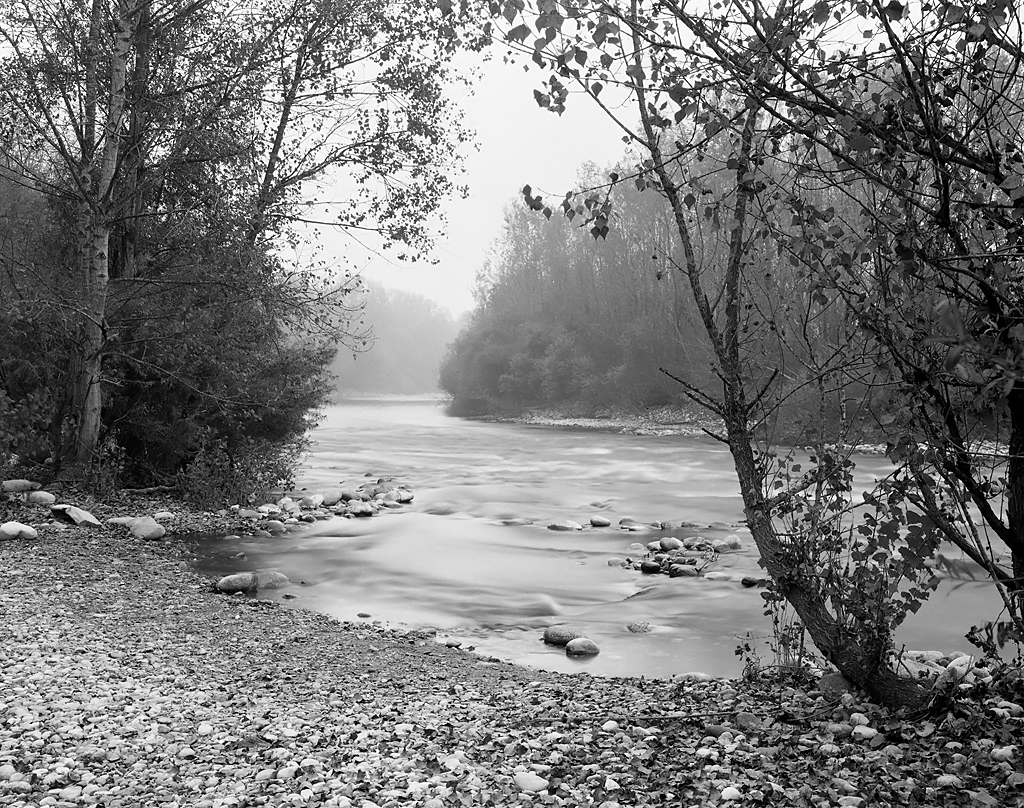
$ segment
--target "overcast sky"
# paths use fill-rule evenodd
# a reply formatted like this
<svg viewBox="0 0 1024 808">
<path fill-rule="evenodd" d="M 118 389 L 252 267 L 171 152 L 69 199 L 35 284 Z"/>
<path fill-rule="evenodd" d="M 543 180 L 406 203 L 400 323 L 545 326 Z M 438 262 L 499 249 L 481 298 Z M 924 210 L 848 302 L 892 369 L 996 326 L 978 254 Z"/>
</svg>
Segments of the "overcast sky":
<svg viewBox="0 0 1024 808">
<path fill-rule="evenodd" d="M 448 202 L 449 233 L 435 248 L 438 265 L 393 263 L 381 257 L 368 258 L 363 274 L 366 278 L 429 297 L 458 315 L 473 308 L 472 290 L 475 276 L 501 227 L 504 206 L 511 201 L 520 202 L 520 189 L 526 184 L 560 196 L 573 186 L 579 165 L 589 160 L 603 166 L 618 160 L 626 150 L 621 131 L 585 98 L 572 98 L 565 113 L 560 117 L 538 107 L 532 91 L 540 86 L 541 74 L 535 69 L 525 73 L 521 66 L 503 64 L 500 55 L 485 67 L 483 78 L 475 84 L 473 94 L 456 93 L 466 113 L 467 125 L 477 133 L 478 150 L 467 152 L 465 182 L 469 187 L 469 197 Z"/>
</svg>

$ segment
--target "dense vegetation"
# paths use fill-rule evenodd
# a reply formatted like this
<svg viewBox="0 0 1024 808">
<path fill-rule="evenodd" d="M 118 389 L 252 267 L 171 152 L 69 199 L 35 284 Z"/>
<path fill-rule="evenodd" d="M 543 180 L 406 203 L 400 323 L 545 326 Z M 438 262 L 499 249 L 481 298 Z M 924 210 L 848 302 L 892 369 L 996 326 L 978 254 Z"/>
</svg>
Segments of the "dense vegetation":
<svg viewBox="0 0 1024 808">
<path fill-rule="evenodd" d="M 47 4 L 16 0 L 0 5 L 0 397 L 0 461 L 12 456 L 53 465 L 55 472 L 94 485 L 179 483 L 186 492 L 271 486 L 287 472 L 319 407 L 331 392 L 329 373 L 336 346 L 357 347 L 368 337 L 358 320 L 357 282 L 345 262 L 300 244 L 311 226 L 335 227 L 374 238 L 399 258 L 416 258 L 432 243 L 426 224 L 451 190 L 459 143 L 467 137 L 447 95 L 451 53 L 479 42 L 465 40 L 466 20 L 440 19 L 431 2 L 407 4 L 294 0 L 244 5 L 160 0 Z M 293 255 L 314 255 L 302 264 Z"/>
<path fill-rule="evenodd" d="M 447 309 L 422 296 L 368 283 L 361 299 L 366 324 L 373 329 L 366 345 L 357 345 L 354 350 L 339 350 L 331 366 L 336 393 L 342 396 L 355 393 L 415 394 L 422 393 L 437 393 L 439 367 L 448 345 L 458 332 L 456 322 Z"/>
</svg>

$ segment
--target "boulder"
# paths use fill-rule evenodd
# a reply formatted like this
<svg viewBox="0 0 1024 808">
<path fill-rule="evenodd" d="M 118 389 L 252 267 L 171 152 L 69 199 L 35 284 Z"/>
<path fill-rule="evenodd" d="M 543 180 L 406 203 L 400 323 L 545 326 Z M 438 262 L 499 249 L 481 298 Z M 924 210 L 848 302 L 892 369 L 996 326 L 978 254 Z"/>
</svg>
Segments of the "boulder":
<svg viewBox="0 0 1024 808">
<path fill-rule="evenodd" d="M 670 536 L 661 538 L 659 543 L 661 549 L 667 551 L 678 550 L 683 548 L 683 542 L 675 537 Z"/>
<path fill-rule="evenodd" d="M 0 525 L 0 541 L 20 539 L 27 539 L 32 540 L 38 538 L 38 533 L 35 528 L 16 521 L 10 521 Z"/>
<path fill-rule="evenodd" d="M 287 586 L 290 582 L 286 575 L 276 570 L 261 570 L 254 573 L 257 588 L 262 589 L 275 589 Z"/>
<path fill-rule="evenodd" d="M 69 523 L 77 526 L 94 527 L 98 528 L 103 526 L 98 519 L 89 512 L 85 510 L 69 504 L 50 505 L 51 514 L 55 517 Z"/>
<path fill-rule="evenodd" d="M 221 578 L 215 586 L 221 592 L 228 594 L 255 592 L 258 588 L 258 578 L 256 573 L 236 573 Z"/>
<path fill-rule="evenodd" d="M 582 525 L 572 520 L 560 520 L 550 524 L 547 526 L 549 530 L 560 531 L 568 531 L 583 530 Z"/>
<path fill-rule="evenodd" d="M 575 639 L 585 637 L 584 633 L 580 630 L 570 626 L 562 624 L 548 626 L 545 630 L 543 639 L 546 644 L 558 646 L 564 646 L 571 641 Z"/>
<path fill-rule="evenodd" d="M 670 577 L 695 577 L 699 575 L 697 568 L 693 565 L 676 563 L 671 565 L 669 569 L 669 573 Z"/>
<path fill-rule="evenodd" d="M 152 517 L 146 517 L 135 519 L 130 528 L 131 535 L 137 538 L 148 541 L 155 541 L 163 538 L 166 533 L 166 529 Z"/>
<path fill-rule="evenodd" d="M 53 505 L 56 501 L 56 497 L 51 493 L 46 491 L 38 490 L 29 492 L 25 498 L 28 503 L 46 506 Z"/>
<path fill-rule="evenodd" d="M 340 493 L 340 499 L 342 502 L 346 502 L 362 500 L 363 498 L 362 494 L 351 489 L 342 489 Z"/>
<path fill-rule="evenodd" d="M 402 504 L 406 504 L 413 501 L 414 495 L 411 490 L 404 488 L 397 488 L 397 501 Z"/>
<path fill-rule="evenodd" d="M 375 515 L 376 509 L 370 503 L 359 500 L 353 500 L 348 503 L 346 509 L 347 513 L 357 517 L 367 517 Z"/>
<path fill-rule="evenodd" d="M 640 571 L 645 574 L 657 574 L 661 572 L 661 566 L 657 561 L 649 560 L 643 560 L 640 565 Z"/>
<path fill-rule="evenodd" d="M 594 527 L 607 527 L 611 525 L 611 520 L 603 516 L 594 516 L 590 518 L 590 524 Z"/>
<path fill-rule="evenodd" d="M 729 534 L 723 538 L 730 550 L 737 550 L 742 548 L 742 542 L 739 536 L 735 534 Z"/>
<path fill-rule="evenodd" d="M 322 495 L 323 497 L 321 504 L 326 507 L 334 507 L 342 498 L 342 491 L 339 489 L 334 489 L 326 492 Z"/>
<path fill-rule="evenodd" d="M 271 534 L 278 535 L 285 533 L 288 530 L 282 522 L 271 519 L 267 519 L 260 525 L 264 530 Z"/>
<path fill-rule="evenodd" d="M 306 509 L 314 509 L 320 507 L 320 505 L 325 504 L 325 497 L 320 494 L 313 494 L 302 498 L 299 503 L 300 507 Z"/>
<path fill-rule="evenodd" d="M 38 489 L 41 487 L 39 483 L 23 479 L 11 479 L 2 481 L 2 488 L 5 493 L 24 493 Z"/>
<path fill-rule="evenodd" d="M 585 637 L 579 637 L 569 641 L 566 645 L 566 654 L 569 656 L 593 656 L 599 654 L 599 648 L 595 642 Z"/>
</svg>

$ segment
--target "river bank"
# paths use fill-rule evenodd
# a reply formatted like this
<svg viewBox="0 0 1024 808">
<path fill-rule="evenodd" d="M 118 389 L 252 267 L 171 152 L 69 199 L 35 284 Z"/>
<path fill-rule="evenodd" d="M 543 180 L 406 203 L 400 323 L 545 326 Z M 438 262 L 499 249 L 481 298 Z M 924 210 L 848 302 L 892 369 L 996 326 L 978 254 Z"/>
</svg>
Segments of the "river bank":
<svg viewBox="0 0 1024 808">
<path fill-rule="evenodd" d="M 38 530 L 37 538 L 0 543 L 0 803 L 7 806 L 142 805 L 232 806 L 275 805 L 443 808 L 456 805 L 811 805 L 1023 805 L 1020 737 L 1024 689 L 982 690 L 934 715 L 901 721 L 858 696 L 809 679 L 691 680 L 602 679 L 529 670 L 448 647 L 429 632 L 395 632 L 367 623 L 345 622 L 247 597 L 221 595 L 189 566 L 187 534 L 174 529 L 162 541 L 135 540 L 123 526 L 71 527 L 52 520 L 36 506 L 12 502 L 7 509 Z M 204 514 L 157 496 L 144 505 L 177 513 L 177 525 L 229 527 L 232 516 Z M 103 517 L 138 515 L 139 498 L 124 494 L 114 503 L 86 503 Z"/>
</svg>

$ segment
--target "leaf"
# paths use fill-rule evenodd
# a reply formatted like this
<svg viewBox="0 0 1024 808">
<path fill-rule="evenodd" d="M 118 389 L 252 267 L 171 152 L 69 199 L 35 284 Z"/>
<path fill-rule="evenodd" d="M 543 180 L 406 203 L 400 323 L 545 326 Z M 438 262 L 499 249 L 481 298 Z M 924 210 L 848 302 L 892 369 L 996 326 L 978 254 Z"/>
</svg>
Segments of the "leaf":
<svg viewBox="0 0 1024 808">
<path fill-rule="evenodd" d="M 530 28 L 525 24 L 521 24 L 511 30 L 510 30 L 506 36 L 507 41 L 510 41 L 522 43 L 531 33 Z"/>
<path fill-rule="evenodd" d="M 816 4 L 813 9 L 813 19 L 814 23 L 819 25 L 823 24 L 828 20 L 831 10 L 827 2 L 822 1 Z"/>
<path fill-rule="evenodd" d="M 849 148 L 854 151 L 867 151 L 877 146 L 874 140 L 868 136 L 863 134 L 858 134 L 851 137 L 848 141 Z"/>
<path fill-rule="evenodd" d="M 603 85 L 599 82 L 593 82 L 590 86 L 590 90 L 595 99 L 600 94 L 603 89 Z"/>
<path fill-rule="evenodd" d="M 899 21 L 903 16 L 906 9 L 905 5 L 897 0 L 891 0 L 884 8 L 886 15 L 890 21 Z"/>
</svg>

